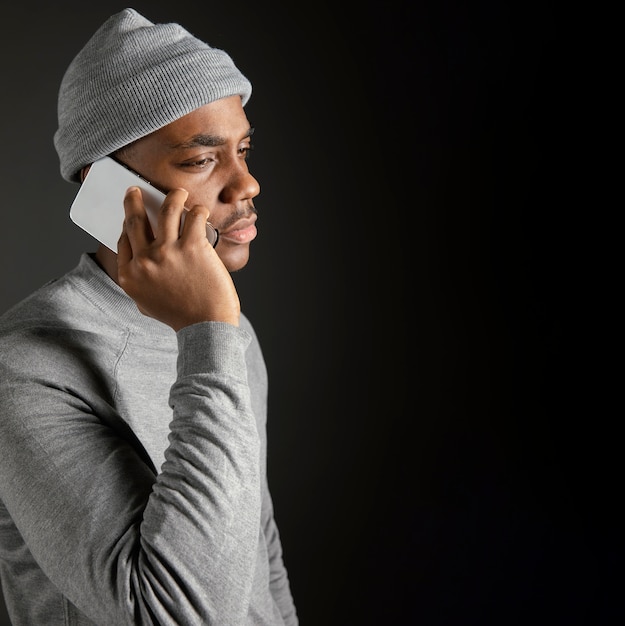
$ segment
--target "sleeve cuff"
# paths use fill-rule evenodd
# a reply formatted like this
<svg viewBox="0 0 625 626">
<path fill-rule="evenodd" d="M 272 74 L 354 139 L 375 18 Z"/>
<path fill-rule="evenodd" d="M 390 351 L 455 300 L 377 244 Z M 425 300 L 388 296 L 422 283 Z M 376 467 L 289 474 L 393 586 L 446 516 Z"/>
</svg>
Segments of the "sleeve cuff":
<svg viewBox="0 0 625 626">
<path fill-rule="evenodd" d="M 177 373 L 179 378 L 200 373 L 215 372 L 244 379 L 246 370 L 245 353 L 247 348 L 251 342 L 252 337 L 247 331 L 224 322 L 201 322 L 183 328 L 177 332 L 178 348 Z"/>
</svg>

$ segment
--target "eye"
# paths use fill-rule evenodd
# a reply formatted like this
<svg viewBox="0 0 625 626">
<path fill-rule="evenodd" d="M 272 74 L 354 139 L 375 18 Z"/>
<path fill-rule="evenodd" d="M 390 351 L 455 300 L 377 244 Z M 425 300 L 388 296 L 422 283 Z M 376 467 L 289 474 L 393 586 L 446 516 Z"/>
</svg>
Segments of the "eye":
<svg viewBox="0 0 625 626">
<path fill-rule="evenodd" d="M 199 160 L 187 162 L 180 164 L 184 167 L 189 168 L 197 168 L 201 169 L 207 167 L 210 163 L 214 162 L 215 159 L 211 157 L 206 157 Z"/>
<path fill-rule="evenodd" d="M 253 144 L 248 144 L 250 145 L 244 145 L 240 147 L 239 148 L 239 155 L 243 156 L 246 160 L 249 159 L 251 152 L 254 148 Z"/>
</svg>

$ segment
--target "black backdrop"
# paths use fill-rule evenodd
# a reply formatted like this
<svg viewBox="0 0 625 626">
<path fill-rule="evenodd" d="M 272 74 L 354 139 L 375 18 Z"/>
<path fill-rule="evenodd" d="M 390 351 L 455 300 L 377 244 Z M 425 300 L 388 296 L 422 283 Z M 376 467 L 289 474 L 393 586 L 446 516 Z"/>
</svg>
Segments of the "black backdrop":
<svg viewBox="0 0 625 626">
<path fill-rule="evenodd" d="M 613 411 L 604 399 L 614 382 L 596 350 L 601 333 L 588 313 L 599 292 L 588 262 L 592 239 L 587 218 L 582 223 L 572 207 L 591 204 L 591 186 L 581 174 L 592 156 L 583 150 L 595 70 L 588 65 L 589 33 L 585 14 L 575 15 L 551 2 L 365 2 L 352 9 L 321 0 L 305 5 L 282 2 L 193 3 L 135 2 L 133 6 L 154 21 L 178 21 L 201 38 L 228 50 L 255 86 L 247 114 L 257 129 L 251 167 L 261 183 L 259 231 L 250 265 L 236 276 L 244 309 L 257 327 L 270 372 L 269 473 L 288 566 L 302 626 L 360 625 L 609 624 L 623 617 L 619 576 L 623 549 L 618 502 L 622 474 Z M 58 2 L 39 7 L 24 3 L 3 10 L 2 65 L 2 150 L 1 309 L 5 309 L 44 282 L 68 270 L 94 242 L 70 223 L 67 212 L 76 188 L 61 179 L 52 143 L 57 89 L 65 66 L 98 25 L 125 4 L 102 0 L 98 3 Z"/>
</svg>

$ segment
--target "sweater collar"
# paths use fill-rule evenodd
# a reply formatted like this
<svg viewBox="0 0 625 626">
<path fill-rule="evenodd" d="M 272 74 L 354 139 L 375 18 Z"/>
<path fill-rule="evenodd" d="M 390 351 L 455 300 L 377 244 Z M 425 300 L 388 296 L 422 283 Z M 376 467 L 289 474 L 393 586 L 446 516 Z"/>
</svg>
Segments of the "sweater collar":
<svg viewBox="0 0 625 626">
<path fill-rule="evenodd" d="M 83 293 L 91 302 L 119 324 L 133 331 L 152 335 L 175 338 L 175 331 L 166 325 L 141 313 L 136 304 L 110 276 L 98 265 L 93 254 L 89 253 L 82 253 L 79 264 L 71 273 L 73 280 L 80 280 L 80 288 Z"/>
</svg>

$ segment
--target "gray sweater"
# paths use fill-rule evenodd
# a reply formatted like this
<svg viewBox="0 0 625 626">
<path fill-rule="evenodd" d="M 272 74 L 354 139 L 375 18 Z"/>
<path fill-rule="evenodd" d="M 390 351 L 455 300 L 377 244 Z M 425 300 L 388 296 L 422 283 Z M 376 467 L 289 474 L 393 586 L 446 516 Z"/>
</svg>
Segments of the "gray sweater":
<svg viewBox="0 0 625 626">
<path fill-rule="evenodd" d="M 227 324 L 206 322 L 175 331 L 139 312 L 133 301 L 85 254 L 77 267 L 62 278 L 50 283 L 0 317 L 0 572 L 6 603 L 14 626 L 159 624 L 168 625 L 297 625 L 297 621 L 266 479 L 266 430 L 267 374 L 257 338 L 245 316 L 239 329 Z"/>
</svg>

